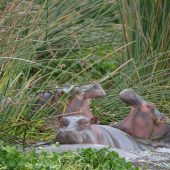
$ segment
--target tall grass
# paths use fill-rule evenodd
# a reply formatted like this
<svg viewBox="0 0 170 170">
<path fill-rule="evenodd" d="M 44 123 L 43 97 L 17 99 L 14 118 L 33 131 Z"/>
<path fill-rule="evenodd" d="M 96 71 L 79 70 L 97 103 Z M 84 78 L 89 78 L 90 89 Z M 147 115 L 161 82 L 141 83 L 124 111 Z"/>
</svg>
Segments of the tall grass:
<svg viewBox="0 0 170 170">
<path fill-rule="evenodd" d="M 106 122 L 112 118 L 114 120 L 118 120 L 124 117 L 126 112 L 127 114 L 129 109 L 125 105 L 121 105 L 118 95 L 121 89 L 128 88 L 130 87 L 136 90 L 138 94 L 142 95 L 148 100 L 156 103 L 157 107 L 166 114 L 170 115 L 170 59 L 170 2 L 167 0 L 145 1 L 141 0 L 123 1 L 118 1 L 118 5 L 122 23 L 123 27 L 124 43 L 126 44 L 131 43 L 126 48 L 124 55 L 121 59 L 121 64 L 120 69 L 114 70 L 111 74 L 109 80 L 113 82 L 113 85 L 108 92 L 108 97 L 103 101 L 101 101 L 103 107 L 98 110 L 98 113 L 103 111 L 103 116 Z M 106 84 L 109 82 L 105 79 L 103 79 Z M 121 67 L 123 65 L 125 67 Z"/>
<path fill-rule="evenodd" d="M 54 1 L 50 0 L 42 1 L 24 1 L 4 1 L 1 7 L 2 11 L 0 23 L 1 24 L 0 43 L 0 65 L 1 69 L 0 86 L 1 97 L 4 98 L 8 97 L 12 98 L 12 102 L 7 109 L 1 108 L 0 131 L 0 138 L 6 141 L 11 141 L 15 142 L 24 141 L 30 137 L 40 138 L 42 134 L 46 140 L 51 136 L 45 135 L 39 132 L 37 128 L 44 124 L 44 117 L 48 116 L 45 112 L 36 114 L 30 118 L 32 105 L 35 101 L 35 97 L 36 93 L 45 90 L 52 90 L 57 86 L 61 86 L 65 83 L 73 83 L 77 84 L 88 83 L 97 79 L 102 76 L 102 72 L 107 73 L 104 69 L 100 70 L 100 62 L 104 61 L 107 66 L 108 63 L 106 59 L 111 56 L 104 57 L 108 52 L 113 51 L 115 44 L 113 40 L 116 39 L 116 47 L 121 44 L 119 33 L 122 30 L 120 24 L 115 24 L 119 18 L 116 1 L 74 0 L 66 0 Z M 110 69 L 116 67 L 114 62 L 110 65 Z M 102 48 L 106 49 L 105 52 Z"/>
<path fill-rule="evenodd" d="M 41 1 L 4 1 L 1 6 L 0 31 L 0 69 L 0 91 L 2 98 L 8 97 L 12 97 L 12 103 L 7 110 L 1 110 L 0 127 L 0 138 L 8 142 L 22 142 L 29 139 L 38 139 L 49 140 L 51 137 L 48 132 L 42 133 L 39 131 L 39 127 L 45 124 L 45 118 L 49 116 L 44 112 L 36 114 L 30 118 L 31 112 L 31 107 L 35 100 L 36 93 L 45 90 L 52 90 L 57 86 L 61 86 L 66 83 L 82 84 L 92 82 L 99 82 L 107 92 L 107 96 L 103 99 L 98 101 L 93 101 L 92 106 L 93 113 L 99 115 L 102 123 L 108 123 L 112 120 L 121 120 L 128 112 L 128 108 L 118 99 L 118 94 L 122 89 L 132 87 L 141 95 L 145 96 L 149 100 L 156 103 L 158 108 L 168 114 L 170 110 L 169 105 L 170 100 L 169 62 L 169 19 L 170 13 L 168 9 L 168 1 L 140 1 L 131 0 L 133 1 L 86 0 L 82 1 L 78 0 L 63 0 L 55 1 L 51 0 Z"/>
</svg>

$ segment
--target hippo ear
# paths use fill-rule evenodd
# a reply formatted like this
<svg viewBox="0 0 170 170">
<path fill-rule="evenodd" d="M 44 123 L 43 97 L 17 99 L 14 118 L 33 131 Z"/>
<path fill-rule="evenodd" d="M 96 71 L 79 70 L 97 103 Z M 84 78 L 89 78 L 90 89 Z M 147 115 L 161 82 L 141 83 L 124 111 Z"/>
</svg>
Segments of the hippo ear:
<svg viewBox="0 0 170 170">
<path fill-rule="evenodd" d="M 56 95 L 60 97 L 64 94 L 64 90 L 60 88 L 57 88 L 55 91 L 55 95 Z"/>
<path fill-rule="evenodd" d="M 60 125 L 61 127 L 63 120 L 63 115 L 58 115 L 56 119 L 57 119 L 57 121 Z"/>
<path fill-rule="evenodd" d="M 98 124 L 99 122 L 99 118 L 95 116 L 94 116 L 90 119 L 90 123 L 93 124 Z"/>
</svg>

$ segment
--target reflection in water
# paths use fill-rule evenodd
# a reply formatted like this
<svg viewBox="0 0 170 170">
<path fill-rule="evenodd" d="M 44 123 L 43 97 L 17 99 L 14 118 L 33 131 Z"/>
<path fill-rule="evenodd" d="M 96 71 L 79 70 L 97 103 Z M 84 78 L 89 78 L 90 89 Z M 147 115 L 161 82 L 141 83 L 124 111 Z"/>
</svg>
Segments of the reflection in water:
<svg viewBox="0 0 170 170">
<path fill-rule="evenodd" d="M 138 158 L 136 158 L 133 160 L 132 161 L 133 164 L 141 168 L 141 169 L 154 170 L 170 170 L 170 148 L 158 148 L 152 151 L 144 151 L 137 154 L 140 155 Z"/>
</svg>

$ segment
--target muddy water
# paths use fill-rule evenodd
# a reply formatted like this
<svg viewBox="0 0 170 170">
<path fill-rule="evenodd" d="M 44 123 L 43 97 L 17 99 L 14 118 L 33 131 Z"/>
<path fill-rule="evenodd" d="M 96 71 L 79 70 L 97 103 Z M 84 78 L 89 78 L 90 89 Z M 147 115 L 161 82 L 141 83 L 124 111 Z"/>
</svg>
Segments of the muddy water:
<svg viewBox="0 0 170 170">
<path fill-rule="evenodd" d="M 130 161 L 133 163 L 133 164 L 139 167 L 143 170 L 170 170 L 170 148 L 158 148 L 151 151 L 148 151 L 138 152 L 138 157 Z"/>
</svg>

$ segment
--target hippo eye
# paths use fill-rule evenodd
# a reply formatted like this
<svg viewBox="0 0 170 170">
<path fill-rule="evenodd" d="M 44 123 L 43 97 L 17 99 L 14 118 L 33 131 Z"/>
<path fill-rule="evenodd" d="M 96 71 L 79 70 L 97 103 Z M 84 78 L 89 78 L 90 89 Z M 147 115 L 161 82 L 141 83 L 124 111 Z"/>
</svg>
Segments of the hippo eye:
<svg viewBox="0 0 170 170">
<path fill-rule="evenodd" d="M 89 125 L 89 122 L 86 121 L 82 123 L 84 123 L 84 125 Z"/>
<path fill-rule="evenodd" d="M 154 105 L 149 103 L 150 104 L 146 104 L 146 110 L 147 108 L 146 112 L 150 113 L 154 113 L 155 111 L 155 106 Z"/>
<path fill-rule="evenodd" d="M 150 109 L 151 112 L 153 112 L 155 108 L 148 104 L 147 105 L 146 107 L 149 109 Z"/>
<path fill-rule="evenodd" d="M 89 122 L 86 121 L 82 123 L 82 126 L 85 127 L 89 127 Z"/>
<path fill-rule="evenodd" d="M 89 121 L 85 120 L 80 120 L 80 122 L 79 122 L 81 127 L 86 127 L 84 128 L 89 127 L 90 123 L 89 125 Z"/>
</svg>

